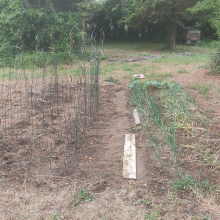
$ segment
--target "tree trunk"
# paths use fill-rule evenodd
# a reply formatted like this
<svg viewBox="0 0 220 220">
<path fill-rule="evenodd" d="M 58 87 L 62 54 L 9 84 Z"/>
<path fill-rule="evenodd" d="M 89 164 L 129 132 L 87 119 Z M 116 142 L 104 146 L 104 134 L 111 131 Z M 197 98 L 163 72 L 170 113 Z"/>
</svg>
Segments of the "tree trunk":
<svg viewBox="0 0 220 220">
<path fill-rule="evenodd" d="M 175 51 L 175 47 L 176 43 L 175 45 L 176 37 L 177 27 L 177 23 L 176 14 L 174 14 L 172 15 L 171 24 L 170 37 L 171 47 L 172 51 Z"/>
</svg>

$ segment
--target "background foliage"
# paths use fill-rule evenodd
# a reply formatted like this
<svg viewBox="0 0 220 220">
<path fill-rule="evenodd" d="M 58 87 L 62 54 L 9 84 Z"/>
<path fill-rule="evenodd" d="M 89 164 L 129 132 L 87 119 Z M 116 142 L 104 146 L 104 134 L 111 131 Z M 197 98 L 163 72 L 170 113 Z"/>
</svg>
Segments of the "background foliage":
<svg viewBox="0 0 220 220">
<path fill-rule="evenodd" d="M 63 57 L 64 61 L 71 54 L 70 51 L 74 51 L 73 54 L 77 55 L 79 47 L 82 31 L 83 30 L 89 34 L 94 30 L 98 33 L 103 28 L 108 39 L 116 39 L 121 38 L 125 39 L 136 38 L 142 38 L 157 41 L 166 41 L 173 51 L 175 48 L 175 38 L 178 27 L 189 26 L 202 29 L 202 38 L 217 39 L 220 35 L 220 18 L 219 16 L 220 0 L 204 0 L 200 1 L 196 0 L 85 0 L 62 0 L 64 1 L 54 0 L 0 0 L 0 26 L 1 30 L 0 37 L 0 51 L 5 52 L 10 51 L 12 46 L 19 46 L 23 45 L 27 50 L 32 51 L 40 50 L 50 48 L 51 44 L 56 45 L 56 50 L 60 53 L 67 53 Z M 97 33 L 97 39 L 99 38 Z"/>
</svg>

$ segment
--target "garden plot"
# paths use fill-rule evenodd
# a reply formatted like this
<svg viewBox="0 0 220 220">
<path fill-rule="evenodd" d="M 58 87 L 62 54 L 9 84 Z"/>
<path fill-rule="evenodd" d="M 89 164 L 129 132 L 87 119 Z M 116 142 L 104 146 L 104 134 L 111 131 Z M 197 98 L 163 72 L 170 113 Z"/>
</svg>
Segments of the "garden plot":
<svg viewBox="0 0 220 220">
<path fill-rule="evenodd" d="M 77 166 L 60 175 L 38 175 L 38 179 L 32 182 L 25 178 L 18 180 L 2 177 L 1 182 L 1 216 L 5 219 L 23 219 L 27 218 L 46 219 L 162 219 L 212 219 L 216 220 L 220 219 L 219 198 L 219 152 L 220 142 L 218 117 L 220 116 L 217 102 L 220 101 L 217 86 L 220 81 L 219 77 L 207 75 L 207 70 L 199 67 L 205 65 L 206 58 L 199 54 L 189 58 L 185 56 L 179 56 L 170 60 L 166 56 L 155 61 L 144 60 L 133 63 L 123 63 L 102 64 L 102 74 L 100 79 L 99 102 L 99 114 L 86 130 L 86 136 L 79 151 Z M 137 180 L 123 179 L 124 134 L 135 134 L 137 159 Z M 192 88 L 190 84 L 194 82 L 204 85 L 210 84 L 208 98 L 203 95 L 197 87 Z M 138 73 L 145 74 L 145 82 L 133 81 L 133 75 Z M 134 108 L 136 108 L 140 117 L 141 124 L 136 125 L 133 115 Z M 129 49 L 129 54 L 142 53 L 143 51 L 133 51 Z M 111 78 L 111 84 L 105 84 Z M 122 50 L 125 57 L 127 51 Z"/>
</svg>

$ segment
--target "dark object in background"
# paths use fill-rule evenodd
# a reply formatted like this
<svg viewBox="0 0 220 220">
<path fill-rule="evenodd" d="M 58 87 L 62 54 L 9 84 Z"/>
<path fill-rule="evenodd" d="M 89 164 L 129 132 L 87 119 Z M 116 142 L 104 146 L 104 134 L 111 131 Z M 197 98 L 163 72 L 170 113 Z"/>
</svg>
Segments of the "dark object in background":
<svg viewBox="0 0 220 220">
<path fill-rule="evenodd" d="M 195 42 L 199 42 L 200 40 L 201 32 L 202 31 L 197 29 L 181 28 L 183 29 L 179 29 L 177 32 L 176 40 L 179 41 L 184 42 L 188 44 L 189 44 L 193 41 Z"/>
</svg>

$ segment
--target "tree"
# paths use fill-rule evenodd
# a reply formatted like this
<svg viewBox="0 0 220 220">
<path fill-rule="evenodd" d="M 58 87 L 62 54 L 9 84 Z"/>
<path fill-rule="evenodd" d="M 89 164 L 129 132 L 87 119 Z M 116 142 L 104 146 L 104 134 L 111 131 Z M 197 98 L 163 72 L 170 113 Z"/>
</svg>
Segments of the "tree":
<svg viewBox="0 0 220 220">
<path fill-rule="evenodd" d="M 62 0 L 64 1 L 57 0 L 0 0 L 0 49 L 6 51 L 12 46 L 24 45 L 28 50 L 33 51 L 36 49 L 49 48 L 52 43 L 56 45 L 56 49 L 61 52 L 68 51 L 73 41 L 69 39 L 80 35 L 83 21 L 91 20 L 91 18 L 97 9 L 96 7 L 99 3 L 94 0 L 87 0 L 86 3 L 82 0 Z"/>
<path fill-rule="evenodd" d="M 139 28 L 144 25 L 151 23 L 156 23 L 161 20 L 168 21 L 169 25 L 170 39 L 170 45 L 172 50 L 175 51 L 175 43 L 176 33 L 178 25 L 182 25 L 183 21 L 187 20 L 192 18 L 192 16 L 187 10 L 187 8 L 192 7 L 198 2 L 198 0 L 126 0 L 125 2 L 125 6 L 129 5 L 129 9 L 124 6 L 124 15 L 120 22 L 123 23 L 135 26 Z M 128 1 L 131 3 L 128 5 Z"/>
<path fill-rule="evenodd" d="M 204 16 L 208 19 L 211 24 L 216 30 L 217 35 L 220 37 L 220 0 L 204 0 L 200 1 L 193 7 L 189 9 L 190 12 L 194 14 L 197 14 L 201 16 L 201 12 L 203 17 Z"/>
</svg>

